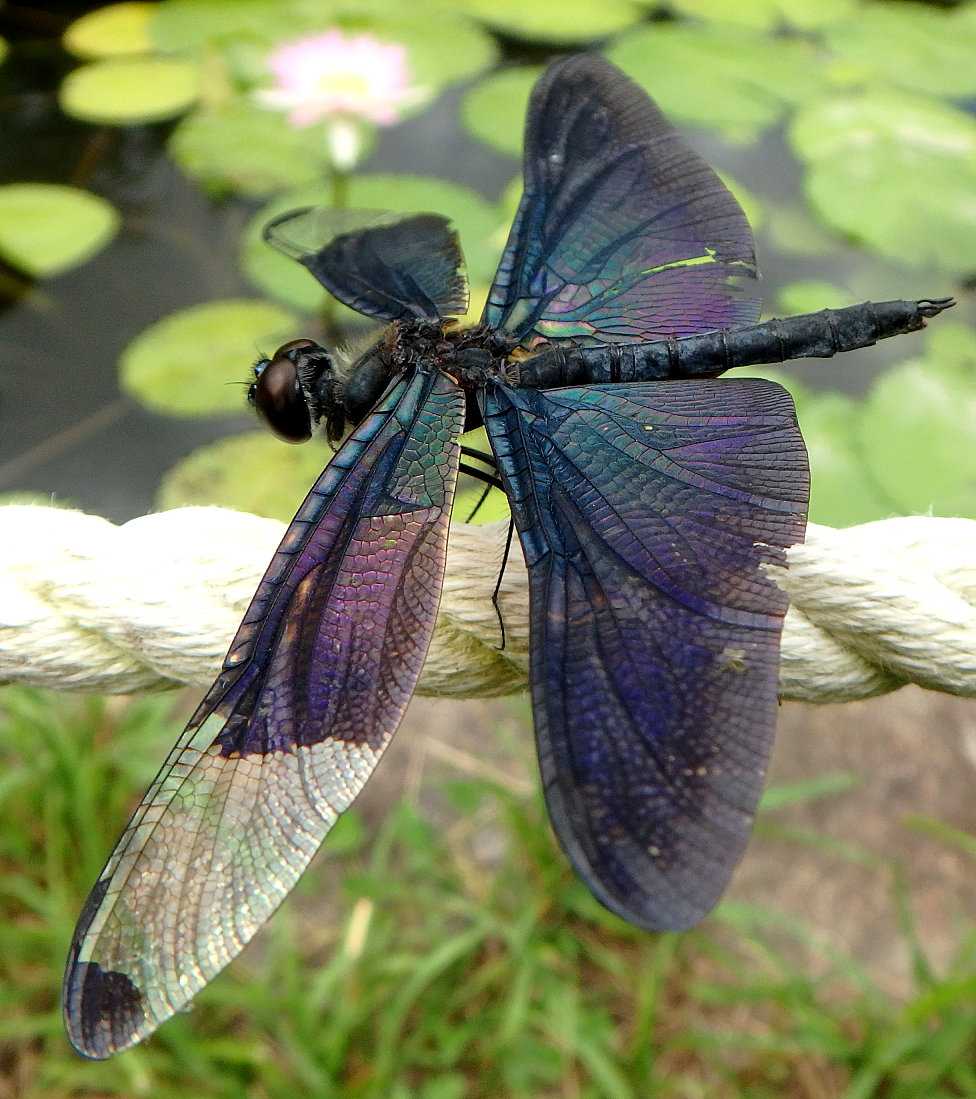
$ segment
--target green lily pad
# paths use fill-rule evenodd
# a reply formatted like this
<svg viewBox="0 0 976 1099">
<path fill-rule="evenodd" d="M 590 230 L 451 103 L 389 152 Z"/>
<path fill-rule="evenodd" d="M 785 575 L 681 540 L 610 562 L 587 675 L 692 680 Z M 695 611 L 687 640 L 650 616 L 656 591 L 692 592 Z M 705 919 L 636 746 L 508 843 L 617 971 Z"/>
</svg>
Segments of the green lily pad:
<svg viewBox="0 0 976 1099">
<path fill-rule="evenodd" d="M 238 50 L 246 43 L 264 55 L 280 43 L 338 27 L 350 33 L 372 35 L 384 43 L 402 43 L 407 49 L 409 69 L 416 84 L 432 92 L 456 80 L 469 77 L 492 64 L 498 52 L 490 36 L 463 12 L 418 0 L 405 9 L 402 5 L 364 0 L 168 0 L 160 5 L 149 30 L 158 48 L 169 51 L 193 52 Z"/>
<path fill-rule="evenodd" d="M 289 522 L 332 455 L 327 446 L 318 440 L 299 446 L 282 442 L 266 431 L 253 431 L 229 437 L 194 451 L 165 474 L 156 498 L 156 506 L 162 509 L 199 505 L 217 505 Z"/>
<path fill-rule="evenodd" d="M 176 59 L 141 58 L 97 61 L 80 67 L 69 74 L 62 83 L 59 96 L 60 104 L 65 113 L 83 121 L 112 125 L 124 125 L 164 120 L 175 116 L 186 110 L 198 98 L 199 72 L 194 64 Z"/>
<path fill-rule="evenodd" d="M 760 198 L 739 181 L 722 171 L 716 172 L 724 184 L 732 193 L 742 208 L 750 225 L 754 232 L 758 232 L 765 220 L 765 212 Z"/>
<path fill-rule="evenodd" d="M 837 309 L 854 304 L 854 298 L 848 291 L 824 280 L 811 279 L 795 281 L 781 288 L 777 296 L 777 306 L 783 316 L 814 312 L 826 308 Z"/>
<path fill-rule="evenodd" d="M 269 0 L 166 0 L 158 6 L 150 25 L 150 36 L 158 49 L 171 52 L 193 52 L 221 46 L 233 40 L 250 40 L 263 44 L 270 44 L 293 27 L 294 14 L 290 4 Z M 303 25 L 294 29 L 296 34 L 304 33 Z"/>
<path fill-rule="evenodd" d="M 484 525 L 509 519 L 510 511 L 506 495 L 502 489 L 490 488 L 483 502 L 478 506 L 484 491 L 487 486 L 472 478 L 461 475 L 454 505 L 453 517 L 455 522 L 470 523 L 474 525 Z"/>
<path fill-rule="evenodd" d="M 756 30 L 773 30 L 784 24 L 807 30 L 817 29 L 843 19 L 858 8 L 855 0 L 737 0 L 733 4 L 726 0 L 670 0 L 670 6 L 681 13 L 711 22 L 725 23 Z"/>
<path fill-rule="evenodd" d="M 133 55 L 152 52 L 153 46 L 149 36 L 148 27 L 157 4 L 134 1 L 109 5 L 92 11 L 71 23 L 63 34 L 62 43 L 67 51 L 77 57 L 88 59 Z"/>
<path fill-rule="evenodd" d="M 810 201 L 824 222 L 884 255 L 911 266 L 938 267 L 965 275 L 976 268 L 976 118 L 926 98 L 892 90 L 875 89 L 853 99 L 850 95 L 816 101 L 797 115 L 789 132 L 794 150 L 809 165 L 804 187 Z"/>
<path fill-rule="evenodd" d="M 411 3 L 408 13 L 400 12 L 377 16 L 372 31 L 380 40 L 399 42 L 406 45 L 409 69 L 416 84 L 428 91 L 431 98 L 447 85 L 470 78 L 492 66 L 497 58 L 497 48 L 491 36 L 469 17 L 467 11 L 450 12 L 441 7 L 426 5 L 416 7 Z M 360 32 L 363 28 L 355 7 L 351 7 L 345 22 L 339 21 L 350 31 Z M 418 104 L 422 108 L 429 99 Z"/>
<path fill-rule="evenodd" d="M 943 325 L 929 340 L 925 356 L 891 369 L 875 383 L 867 398 L 860 421 L 859 436 L 867 468 L 902 512 L 976 518 L 976 335 L 961 325 Z"/>
<path fill-rule="evenodd" d="M 862 83 L 880 78 L 891 83 L 935 95 L 963 97 L 976 93 L 976 20 L 962 10 L 951 12 L 929 5 L 906 3 L 890 4 L 874 3 L 861 6 L 850 20 L 827 29 L 827 43 L 843 65 L 846 79 L 856 78 Z"/>
<path fill-rule="evenodd" d="M 790 107 L 809 101 L 819 93 L 824 83 L 823 67 L 812 44 L 804 40 L 757 35 L 727 27 L 693 26 L 677 23 L 654 23 L 620 37 L 606 52 L 608 57 L 645 88 L 671 119 L 716 130 L 730 141 L 746 143 L 782 119 Z"/>
<path fill-rule="evenodd" d="M 114 208 L 102 198 L 72 187 L 42 183 L 24 183 L 0 186 L 0 254 L 10 265 L 32 277 L 40 278 L 53 276 L 87 261 L 110 242 L 118 230 L 120 219 Z"/>
<path fill-rule="evenodd" d="M 467 129 L 478 139 L 505 153 L 521 157 L 525 114 L 531 90 L 542 70 L 538 67 L 513 67 L 502 71 L 483 80 L 464 97 L 461 109 L 462 120 Z"/>
<path fill-rule="evenodd" d="M 0 65 L 4 62 L 8 54 L 9 50 L 8 44 L 4 38 L 0 37 Z"/>
<path fill-rule="evenodd" d="M 216 110 L 198 110 L 183 118 L 170 137 L 168 150 L 184 172 L 204 184 L 213 195 L 234 192 L 259 197 L 287 188 L 302 186 L 324 178 L 329 167 L 325 137 L 321 127 L 299 130 L 287 125 L 280 115 L 250 103 L 238 101 Z"/>
<path fill-rule="evenodd" d="M 808 257 L 818 257 L 833 254 L 837 248 L 836 238 L 811 216 L 807 208 L 791 204 L 783 205 L 766 203 L 768 217 L 766 227 L 768 235 L 776 249 L 789 255 Z"/>
<path fill-rule="evenodd" d="M 800 426 L 808 450 L 811 472 L 810 520 L 841 528 L 889 516 L 896 510 L 871 475 L 862 454 L 857 435 L 860 405 L 840 393 L 815 394 L 803 403 L 800 418 Z"/>
<path fill-rule="evenodd" d="M 494 241 L 497 225 L 496 207 L 469 189 L 442 179 L 396 175 L 360 175 L 349 178 L 347 204 L 350 208 L 385 209 L 396 212 L 425 211 L 440 213 L 450 218 L 458 229 L 470 279 L 474 283 L 491 281 L 500 251 Z M 324 292 L 308 271 L 293 260 L 277 252 L 263 241 L 261 234 L 268 221 L 288 210 L 307 205 L 328 204 L 329 194 L 322 188 L 311 188 L 292 192 L 269 203 L 249 223 L 242 243 L 242 265 L 247 277 L 269 295 L 306 312 L 320 308 L 325 298 Z M 344 324 L 358 315 L 344 309 L 340 315 Z"/>
<path fill-rule="evenodd" d="M 518 38 L 551 43 L 580 43 L 614 34 L 642 19 L 644 13 L 638 5 L 627 0 L 600 0 L 599 4 L 590 0 L 534 0 L 528 4 L 523 0 L 469 0 L 465 6 L 469 13 L 502 33 Z"/>
<path fill-rule="evenodd" d="M 120 361 L 120 380 L 123 388 L 148 407 L 175 415 L 206 415 L 219 412 L 239 412 L 244 405 L 240 383 L 247 381 L 248 367 L 260 353 L 267 353 L 296 334 L 298 320 L 282 307 L 266 301 L 241 299 L 206 303 L 169 315 L 143 331 L 124 351 Z"/>
</svg>

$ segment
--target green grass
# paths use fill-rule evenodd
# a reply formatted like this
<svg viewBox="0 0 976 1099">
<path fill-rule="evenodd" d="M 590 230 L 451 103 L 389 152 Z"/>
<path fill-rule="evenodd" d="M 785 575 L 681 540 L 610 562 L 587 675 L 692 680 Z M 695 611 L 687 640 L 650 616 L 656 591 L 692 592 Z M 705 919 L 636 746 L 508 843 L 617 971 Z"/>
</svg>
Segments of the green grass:
<svg viewBox="0 0 976 1099">
<path fill-rule="evenodd" d="M 682 936 L 641 934 L 604 911 L 575 879 L 552 841 L 539 797 L 524 798 L 490 782 L 465 780 L 445 787 L 445 819 L 436 827 L 408 804 L 395 805 L 373 836 L 356 815 L 345 819 L 292 898 L 250 950 L 199 997 L 194 1010 L 170 1022 L 145 1046 L 105 1064 L 85 1063 L 71 1052 L 62 1034 L 58 998 L 63 962 L 75 917 L 130 808 L 179 729 L 172 698 L 156 696 L 128 703 L 7 689 L 0 697 L 0 1096 L 309 1097 L 328 1099 L 540 1099 L 723 1099 L 729 1097 L 936 1099 L 976 1095 L 976 929 L 963 929 L 954 961 L 941 973 L 928 963 L 897 875 L 893 892 L 916 985 L 904 1001 L 890 998 L 849 958 L 833 953 L 776 914 L 729 902 L 699 930 Z M 775 832 L 777 808 L 846 790 L 851 777 L 831 775 L 769 793 L 762 824 Z M 487 831 L 498 840 L 487 859 L 473 841 Z M 972 839 L 952 833 L 956 850 Z M 794 959 L 815 954 L 815 966 Z"/>
</svg>

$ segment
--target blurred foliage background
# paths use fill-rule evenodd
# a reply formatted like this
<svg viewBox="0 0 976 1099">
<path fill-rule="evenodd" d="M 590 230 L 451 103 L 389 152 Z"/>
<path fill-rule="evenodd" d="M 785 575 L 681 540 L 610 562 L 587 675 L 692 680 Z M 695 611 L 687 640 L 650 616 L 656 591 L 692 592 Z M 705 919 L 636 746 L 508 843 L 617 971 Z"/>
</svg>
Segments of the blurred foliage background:
<svg viewBox="0 0 976 1099">
<path fill-rule="evenodd" d="M 370 332 L 299 267 L 263 245 L 259 230 L 277 212 L 312 203 L 448 213 L 460 229 L 478 315 L 518 198 L 522 119 L 529 88 L 547 59 L 578 48 L 599 49 L 644 86 L 738 195 L 757 233 L 767 317 L 884 298 L 957 295 L 961 305 L 927 332 L 834 360 L 768 371 L 794 393 L 813 468 L 812 519 L 839 526 L 913 513 L 976 516 L 976 4 L 863 3 L 858 0 L 456 0 L 168 0 L 93 8 L 68 4 L 0 7 L 0 490 L 47 491 L 116 517 L 187 503 L 218 503 L 288 519 L 328 456 L 322 447 L 292 448 L 252 429 L 240 406 L 248 362 L 298 334 L 356 342 Z M 178 730 L 171 701 L 74 701 L 7 689 L 0 698 L 0 1095 L 416 1096 L 425 1099 L 471 1096 L 886 1096 L 976 1096 L 976 934 L 961 912 L 939 967 L 927 958 L 897 866 L 882 869 L 910 969 L 896 991 L 799 925 L 735 901 L 690 936 L 643 936 L 602 911 L 570 874 L 551 842 L 533 785 L 525 705 L 488 708 L 479 719 L 498 734 L 484 767 L 456 757 L 452 780 L 385 786 L 396 811 L 350 816 L 260 944 L 147 1047 L 102 1067 L 77 1061 L 61 1036 L 56 987 L 74 916 L 132 803 Z M 791 806 L 841 797 L 855 780 L 845 772 L 772 789 L 763 820 L 768 831 Z M 971 861 L 976 840 L 935 818 L 914 822 L 938 850 Z M 859 868 L 877 857 L 813 833 L 791 838 Z M 308 56 L 329 79 L 302 84 L 296 57 Z M 479 521 L 504 515 L 504 500 L 492 499 Z"/>
</svg>

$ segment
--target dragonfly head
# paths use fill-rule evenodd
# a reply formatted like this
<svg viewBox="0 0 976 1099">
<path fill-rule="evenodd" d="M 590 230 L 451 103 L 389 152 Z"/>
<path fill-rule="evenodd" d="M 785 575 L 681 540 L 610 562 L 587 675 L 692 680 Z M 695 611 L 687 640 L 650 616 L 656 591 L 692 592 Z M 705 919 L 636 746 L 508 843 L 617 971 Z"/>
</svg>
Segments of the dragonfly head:
<svg viewBox="0 0 976 1099">
<path fill-rule="evenodd" d="M 341 433 L 342 425 L 334 433 L 335 419 L 343 419 L 342 404 L 333 393 L 336 383 L 332 358 L 324 348 L 309 339 L 297 339 L 280 346 L 271 358 L 262 358 L 254 365 L 254 379 L 248 387 L 248 400 L 277 437 L 287 442 L 300 443 L 310 439 L 314 426 L 325 418 L 328 437 Z"/>
</svg>

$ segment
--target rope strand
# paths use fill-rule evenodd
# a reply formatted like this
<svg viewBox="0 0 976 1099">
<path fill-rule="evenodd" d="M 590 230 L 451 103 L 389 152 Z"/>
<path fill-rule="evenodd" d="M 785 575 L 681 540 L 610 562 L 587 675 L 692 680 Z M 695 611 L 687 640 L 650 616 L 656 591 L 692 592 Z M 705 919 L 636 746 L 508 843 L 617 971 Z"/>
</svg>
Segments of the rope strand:
<svg viewBox="0 0 976 1099">
<path fill-rule="evenodd" d="M 0 506 L 0 681 L 122 693 L 193 683 L 205 687 L 213 679 L 244 610 L 284 531 L 281 522 L 217 508 L 186 508 L 145 516 L 118 526 L 95 516 L 54 507 Z M 904 516 L 841 530 L 810 524 L 807 543 L 789 550 L 789 568 L 770 571 L 792 598 L 783 637 L 780 689 L 783 698 L 817 702 L 846 701 L 881 694 L 910 682 L 954 694 L 976 696 L 976 520 Z M 507 522 L 477 527 L 457 523 L 452 529 L 445 585 L 436 632 L 419 687 L 421 694 L 462 697 L 502 695 L 525 687 L 528 662 L 528 607 L 526 574 L 519 554 L 510 556 L 498 594 L 506 630 L 506 649 L 499 651 L 498 623 L 491 595 L 504 550 Z"/>
</svg>

